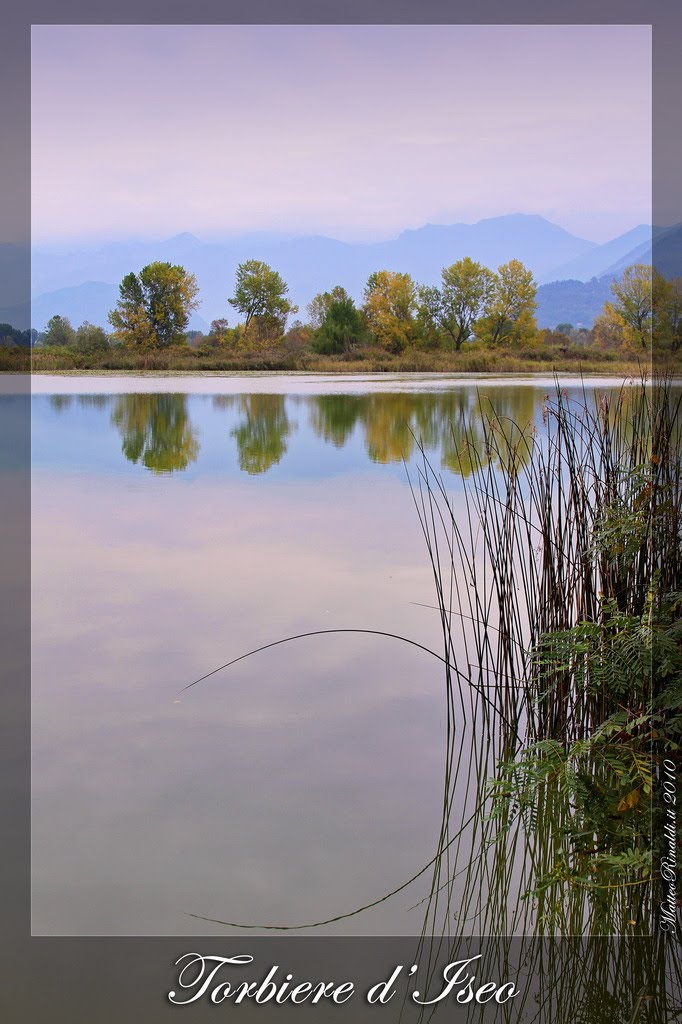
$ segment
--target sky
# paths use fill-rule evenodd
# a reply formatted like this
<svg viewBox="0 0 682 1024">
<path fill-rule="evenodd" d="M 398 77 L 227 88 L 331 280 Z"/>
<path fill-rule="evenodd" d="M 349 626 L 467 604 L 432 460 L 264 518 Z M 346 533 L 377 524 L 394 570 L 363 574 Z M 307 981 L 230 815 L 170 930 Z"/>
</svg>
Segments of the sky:
<svg viewBox="0 0 682 1024">
<path fill-rule="evenodd" d="M 258 231 L 325 235 L 351 241 L 382 240 L 427 223 L 452 224 L 517 212 L 539 214 L 582 237 L 601 243 L 651 218 L 651 29 L 645 26 L 83 26 L 53 25 L 32 28 L 32 231 L 34 244 L 164 238 L 187 230 L 206 240 Z"/>
</svg>

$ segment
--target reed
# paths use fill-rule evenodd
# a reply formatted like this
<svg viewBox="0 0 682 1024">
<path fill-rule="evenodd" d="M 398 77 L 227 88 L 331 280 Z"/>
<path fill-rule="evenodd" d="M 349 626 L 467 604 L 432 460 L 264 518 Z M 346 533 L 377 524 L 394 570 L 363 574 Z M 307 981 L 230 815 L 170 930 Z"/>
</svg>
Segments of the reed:
<svg viewBox="0 0 682 1024">
<path fill-rule="evenodd" d="M 682 590 L 679 513 L 682 478 L 676 432 L 679 398 L 669 382 L 638 382 L 591 401 L 585 391 L 577 402 L 558 386 L 544 404 L 542 429 L 497 418 L 491 405 L 479 410 L 483 426 L 460 443 L 466 515 L 459 514 L 425 451 L 413 492 L 433 572 L 445 660 L 458 671 L 446 671 L 447 741 L 442 821 L 424 924 L 423 937 L 473 929 L 482 934 L 647 934 L 658 894 L 652 867 L 652 796 L 663 755 L 678 756 L 681 657 L 675 595 Z M 672 669 L 662 673 L 654 662 L 662 652 Z M 465 839 L 460 832 L 473 807 L 477 810 Z M 462 745 L 467 745 L 466 768 L 461 765 Z"/>
<path fill-rule="evenodd" d="M 455 502 L 419 439 L 420 465 L 411 487 L 432 570 L 442 639 L 441 661 L 444 669 L 445 739 L 441 821 L 433 859 L 394 890 L 327 920 L 297 924 L 247 924 L 207 918 L 229 927 L 295 931 L 347 920 L 427 879 L 421 936 L 414 957 L 433 978 L 444 957 L 455 960 L 470 936 L 489 936 L 487 977 L 513 975 L 527 978 L 512 1017 L 554 1021 L 673 1021 L 679 1008 L 680 966 L 677 944 L 655 928 L 661 883 L 653 867 L 661 809 L 654 799 L 664 757 L 678 762 L 682 738 L 682 566 L 680 555 L 682 472 L 679 442 L 680 393 L 668 379 L 649 384 L 644 379 L 594 397 L 571 398 L 558 384 L 544 404 L 542 427 L 498 416 L 493 404 L 479 400 L 479 417 L 451 425 L 459 462 L 463 500 Z M 310 636 L 357 630 L 324 630 L 276 641 L 258 650 Z M 215 673 L 259 652 L 251 651 L 218 668 Z M 378 633 L 398 641 L 418 644 L 397 634 Z"/>
</svg>

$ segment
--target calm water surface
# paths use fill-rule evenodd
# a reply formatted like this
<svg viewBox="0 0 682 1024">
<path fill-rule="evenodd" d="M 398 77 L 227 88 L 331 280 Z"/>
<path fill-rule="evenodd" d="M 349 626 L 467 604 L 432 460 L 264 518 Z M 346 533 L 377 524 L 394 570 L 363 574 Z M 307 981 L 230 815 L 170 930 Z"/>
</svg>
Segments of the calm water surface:
<svg viewBox="0 0 682 1024">
<path fill-rule="evenodd" d="M 222 929 L 187 916 L 194 913 L 247 923 L 304 924 L 347 912 L 400 885 L 432 858 L 440 825 L 444 759 L 444 674 L 438 661 L 397 641 L 369 635 L 330 634 L 273 648 L 181 692 L 189 682 L 251 649 L 300 632 L 358 627 L 401 634 L 439 652 L 442 647 L 431 572 L 408 482 L 419 465 L 416 437 L 422 440 L 455 502 L 461 489 L 463 427 L 480 425 L 479 399 L 523 427 L 542 424 L 542 405 L 552 381 L 448 383 L 440 379 L 311 379 L 267 377 L 194 379 L 34 378 L 33 413 L 33 928 L 35 934 L 212 934 Z M 428 874 L 399 895 L 362 915 L 321 929 L 326 934 L 416 934 L 421 928 L 423 908 L 411 909 L 428 893 Z"/>
</svg>

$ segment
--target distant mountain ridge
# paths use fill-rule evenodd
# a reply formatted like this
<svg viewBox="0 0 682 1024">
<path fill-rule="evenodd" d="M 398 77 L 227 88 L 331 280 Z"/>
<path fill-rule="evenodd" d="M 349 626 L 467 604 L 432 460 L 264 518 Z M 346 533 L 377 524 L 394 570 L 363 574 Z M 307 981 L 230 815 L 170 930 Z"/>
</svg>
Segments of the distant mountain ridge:
<svg viewBox="0 0 682 1024">
<path fill-rule="evenodd" d="M 556 281 L 542 285 L 538 288 L 536 317 L 539 328 L 554 328 L 561 323 L 569 323 L 576 327 L 591 327 L 603 308 L 605 302 L 612 298 L 611 285 L 614 278 L 609 275 L 586 282 L 573 279 Z"/>
<path fill-rule="evenodd" d="M 596 295 L 598 288 L 575 289 L 578 284 L 613 276 L 631 262 L 650 262 L 652 230 L 643 224 L 601 246 L 578 237 L 538 215 L 512 214 L 467 224 L 433 225 L 403 231 L 397 238 L 377 243 L 351 243 L 321 236 L 274 235 L 262 232 L 217 242 L 204 242 L 187 232 L 162 241 L 113 242 L 98 248 L 59 253 L 35 249 L 32 254 L 32 325 L 40 330 L 55 312 L 69 317 L 75 325 L 85 320 L 107 327 L 107 312 L 115 303 L 121 277 L 157 259 L 180 264 L 196 275 L 200 288 L 201 306 L 193 318 L 192 327 L 205 330 L 211 319 L 225 317 L 233 324 L 236 316 L 226 300 L 233 292 L 236 267 L 246 259 L 260 259 L 277 269 L 288 283 L 292 300 L 299 308 L 299 318 L 306 319 L 305 307 L 315 294 L 341 284 L 359 302 L 369 273 L 381 269 L 409 272 L 419 284 L 437 284 L 442 268 L 467 255 L 493 268 L 513 258 L 521 259 L 542 286 L 538 294 L 540 310 L 556 308 L 556 281 L 573 280 L 572 294 Z M 598 309 L 589 303 L 582 309 L 590 323 Z M 555 326 L 543 314 L 539 318 L 540 326 Z M 27 318 L 27 309 L 13 308 L 14 315 Z M 544 288 L 555 296 L 549 303 L 542 299 Z M 0 309 L 0 320 L 9 318 L 10 308 Z M 671 232 L 653 231 L 654 242 Z M 574 322 L 580 319 L 575 313 L 559 318 Z"/>
<path fill-rule="evenodd" d="M 553 270 L 554 280 L 573 280 L 586 281 L 606 275 L 612 266 L 628 256 L 632 251 L 643 245 L 651 245 L 652 227 L 642 224 L 606 243 L 602 244 Z"/>
</svg>

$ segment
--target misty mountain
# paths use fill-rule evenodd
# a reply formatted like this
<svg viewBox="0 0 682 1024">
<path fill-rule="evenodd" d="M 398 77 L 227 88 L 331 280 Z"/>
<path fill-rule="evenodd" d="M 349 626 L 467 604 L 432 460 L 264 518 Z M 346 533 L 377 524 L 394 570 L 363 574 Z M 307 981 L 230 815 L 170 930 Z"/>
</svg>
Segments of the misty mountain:
<svg viewBox="0 0 682 1024">
<path fill-rule="evenodd" d="M 16 303 L 17 297 L 26 295 L 26 287 L 30 272 L 30 250 L 26 247 L 10 243 L 0 243 L 0 307 L 11 307 Z"/>
<path fill-rule="evenodd" d="M 68 317 L 77 325 L 84 315 L 92 322 L 106 326 L 106 314 L 117 291 L 105 291 L 105 285 L 117 286 L 124 275 L 156 260 L 178 263 L 196 275 L 201 291 L 200 319 L 205 322 L 224 316 L 233 324 L 236 316 L 226 301 L 233 291 L 236 267 L 246 259 L 260 259 L 277 269 L 289 285 L 291 298 L 305 319 L 305 307 L 315 294 L 341 284 L 359 302 L 369 273 L 381 269 L 409 272 L 421 284 L 437 283 L 442 268 L 467 255 L 493 268 L 516 257 L 526 264 L 541 281 L 554 276 L 551 268 L 589 253 L 596 245 L 579 238 L 539 216 L 516 214 L 479 221 L 475 224 L 431 225 L 401 233 L 396 239 L 378 243 L 348 243 L 320 236 L 276 236 L 260 233 L 219 242 L 203 242 L 187 232 L 161 242 L 115 242 L 96 249 L 83 249 L 62 253 L 34 250 L 32 264 L 33 324 L 40 330 L 55 312 Z"/>
<path fill-rule="evenodd" d="M 30 305 L 26 303 L 0 307 L 0 322 L 8 324 L 20 330 L 25 330 L 29 328 L 31 320 L 30 311 Z M 25 290 L 22 285 L 21 291 Z"/>
<path fill-rule="evenodd" d="M 576 280 L 586 282 L 612 273 L 613 265 L 618 264 L 634 250 L 644 246 L 651 246 L 652 228 L 647 225 L 640 225 L 604 244 L 600 245 L 560 266 L 555 267 L 552 275 L 555 280 Z"/>
<path fill-rule="evenodd" d="M 666 228 L 654 228 L 653 237 L 629 251 L 623 257 L 607 268 L 607 273 L 613 276 L 620 276 L 628 266 L 639 263 L 648 264 L 655 263 L 656 269 L 666 277 L 672 278 L 682 276 L 682 224 Z"/>
<path fill-rule="evenodd" d="M 594 243 L 576 237 L 540 216 L 514 214 L 506 216 L 482 220 L 473 225 L 463 224 L 448 226 L 428 225 L 416 230 L 405 231 L 395 240 L 373 246 L 374 255 L 379 258 L 381 269 L 397 270 L 408 268 L 413 277 L 421 283 L 436 283 L 442 269 L 466 255 L 494 269 L 513 258 L 519 259 L 532 270 L 537 280 L 542 281 L 554 276 L 554 268 L 559 264 L 587 253 L 594 248 Z"/>
<path fill-rule="evenodd" d="M 570 323 L 575 327 L 591 327 L 595 319 L 601 312 L 605 301 L 612 299 L 611 284 L 614 278 L 610 275 L 585 282 L 573 279 L 557 281 L 541 285 L 538 289 L 536 317 L 539 328 L 554 328 L 561 323 Z"/>
<path fill-rule="evenodd" d="M 378 243 L 349 243 L 321 236 L 296 236 L 261 232 L 218 241 L 204 242 L 187 232 L 158 242 L 141 241 L 121 242 L 58 253 L 38 249 L 33 252 L 33 326 L 42 329 L 54 312 L 68 317 L 76 327 L 85 319 L 107 328 L 106 314 L 116 302 L 120 280 L 127 273 L 158 259 L 180 264 L 197 276 L 202 304 L 189 326 L 203 331 L 212 319 L 225 316 L 232 325 L 238 317 L 226 301 L 233 292 L 236 267 L 246 259 L 260 259 L 277 269 L 289 285 L 291 299 L 299 308 L 298 317 L 306 319 L 306 305 L 315 294 L 341 284 L 359 302 L 369 273 L 381 269 L 409 272 L 420 284 L 437 284 L 442 268 L 467 255 L 493 268 L 516 257 L 531 269 L 541 284 L 538 295 L 538 323 L 553 327 L 560 321 L 590 325 L 608 296 L 610 280 L 633 262 L 651 262 L 652 233 L 658 265 L 672 275 L 678 273 L 682 259 L 682 227 L 654 230 L 643 224 L 601 246 L 581 239 L 539 216 L 515 214 L 480 221 L 474 224 L 430 225 L 402 232 L 397 238 Z M 0 319 L 28 327 L 26 310 L 0 308 Z"/>
</svg>

